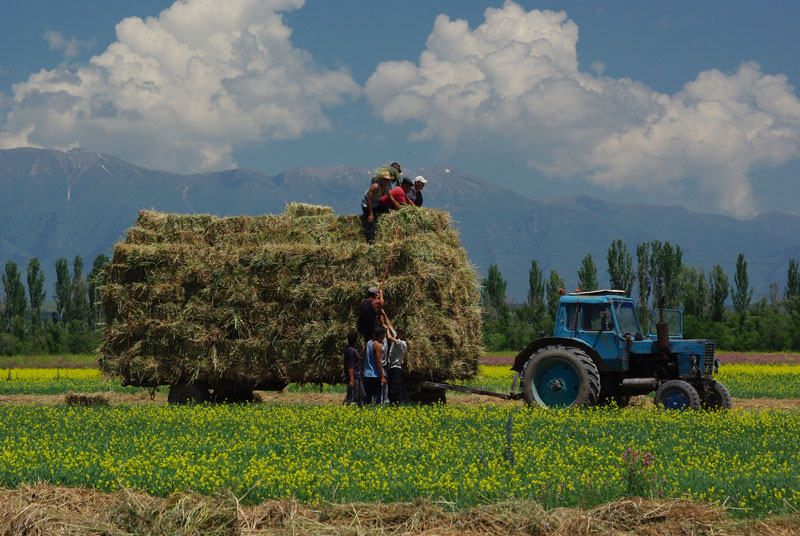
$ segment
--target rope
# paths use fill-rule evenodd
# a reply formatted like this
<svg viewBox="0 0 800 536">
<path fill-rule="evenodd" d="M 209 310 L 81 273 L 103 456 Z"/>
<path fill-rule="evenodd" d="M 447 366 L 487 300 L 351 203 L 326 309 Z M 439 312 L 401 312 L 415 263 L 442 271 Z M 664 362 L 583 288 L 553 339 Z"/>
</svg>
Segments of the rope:
<svg viewBox="0 0 800 536">
<path fill-rule="evenodd" d="M 382 280 L 378 291 L 382 291 L 383 286 L 387 276 L 389 264 L 391 260 L 393 252 L 393 248 L 395 244 L 398 235 L 399 227 L 399 223 L 398 223 L 395 230 L 394 235 L 386 265 Z"/>
</svg>

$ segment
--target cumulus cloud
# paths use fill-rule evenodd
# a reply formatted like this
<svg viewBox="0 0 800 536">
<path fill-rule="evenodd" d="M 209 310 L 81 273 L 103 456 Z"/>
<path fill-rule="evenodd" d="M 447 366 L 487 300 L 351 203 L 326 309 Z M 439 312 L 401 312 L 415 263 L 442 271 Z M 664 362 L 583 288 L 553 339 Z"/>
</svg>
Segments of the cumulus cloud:
<svg viewBox="0 0 800 536">
<path fill-rule="evenodd" d="M 84 41 L 73 37 L 67 40 L 59 31 L 49 31 L 44 33 L 42 37 L 46 40 L 51 49 L 61 51 L 66 62 L 76 57 L 80 53 L 81 49 L 92 49 L 95 43 L 94 39 Z"/>
<path fill-rule="evenodd" d="M 76 70 L 43 70 L 13 86 L 13 93 L 6 101 L 6 120 L 0 124 L 0 147 L 30 146 L 68 148 L 79 145 L 115 154 L 149 166 L 184 172 L 234 166 L 231 154 L 235 144 L 298 137 L 305 133 L 331 128 L 324 109 L 360 94 L 360 89 L 346 70 L 328 70 L 315 64 L 309 53 L 292 45 L 290 28 L 285 24 L 280 13 L 301 8 L 305 0 L 179 0 L 157 17 L 124 19 L 116 26 L 116 42 Z M 60 35 L 51 35 L 53 46 L 68 51 L 74 50 Z"/>
<path fill-rule="evenodd" d="M 593 183 L 613 189 L 674 190 L 687 181 L 695 181 L 721 211 L 744 217 L 754 211 L 753 188 L 749 173 L 754 167 L 778 165 L 800 156 L 800 102 L 784 75 L 764 75 L 757 63 L 743 63 L 735 73 L 723 73 L 716 70 L 702 72 L 674 95 L 662 94 L 636 81 L 603 76 L 603 64 L 594 65 L 595 75 L 580 71 L 577 58 L 578 27 L 564 12 L 528 11 L 508 0 L 502 8 L 487 8 L 484 23 L 472 30 L 466 21 L 439 15 L 418 62 L 401 61 L 380 63 L 364 88 L 369 102 L 385 122 L 416 120 L 423 126 L 412 138 L 440 141 L 445 148 L 463 148 L 472 143 L 482 143 L 489 137 L 511 147 L 532 167 L 551 177 L 584 177 Z"/>
</svg>

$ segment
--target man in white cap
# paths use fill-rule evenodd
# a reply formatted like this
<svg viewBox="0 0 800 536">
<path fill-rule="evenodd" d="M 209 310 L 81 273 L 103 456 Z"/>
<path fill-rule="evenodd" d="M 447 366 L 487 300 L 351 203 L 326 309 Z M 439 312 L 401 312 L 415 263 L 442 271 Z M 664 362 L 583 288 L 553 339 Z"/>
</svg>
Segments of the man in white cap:
<svg viewBox="0 0 800 536">
<path fill-rule="evenodd" d="M 421 192 L 425 185 L 428 181 L 423 176 L 419 175 L 415 177 L 413 186 L 406 196 L 407 200 L 417 207 L 421 207 L 423 203 L 423 197 Z"/>
</svg>

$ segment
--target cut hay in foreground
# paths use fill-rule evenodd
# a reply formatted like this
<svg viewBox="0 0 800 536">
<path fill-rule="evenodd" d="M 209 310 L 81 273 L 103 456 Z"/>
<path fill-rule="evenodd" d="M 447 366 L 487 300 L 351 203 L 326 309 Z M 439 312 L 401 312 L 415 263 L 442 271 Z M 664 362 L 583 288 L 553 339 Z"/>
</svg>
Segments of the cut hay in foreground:
<svg viewBox="0 0 800 536">
<path fill-rule="evenodd" d="M 100 351 L 100 368 L 106 373 L 137 385 L 164 385 L 190 381 L 203 383 L 234 382 L 243 386 L 267 388 L 293 382 L 335 383 L 342 380 L 342 353 L 348 332 L 355 329 L 358 307 L 367 287 L 381 282 L 396 227 L 400 225 L 384 290 L 387 311 L 396 327 L 404 327 L 409 333 L 408 373 L 411 377 L 436 380 L 470 378 L 477 373 L 481 337 L 476 274 L 445 211 L 407 208 L 379 218 L 375 244 L 365 244 L 359 216 L 335 216 L 330 208 L 289 203 L 285 214 L 220 218 L 207 215 L 177 215 L 143 211 L 123 242 L 116 244 L 112 263 L 107 269 L 103 295 L 107 323 Z"/>
<path fill-rule="evenodd" d="M 722 509 L 684 500 L 664 500 L 622 499 L 593 509 L 561 508 L 547 511 L 536 502 L 515 500 L 454 511 L 446 504 L 424 499 L 411 503 L 364 503 L 303 505 L 292 499 L 274 500 L 251 506 L 242 505 L 234 495 L 223 491 L 210 498 L 190 492 L 174 494 L 167 498 L 158 498 L 127 490 L 110 495 L 82 488 L 72 489 L 41 484 L 23 485 L 18 489 L 0 489 L 0 534 L 12 536 L 34 534 L 65 536 L 112 534 L 207 535 L 223 536 L 285 534 L 322 535 L 437 535 L 441 536 L 488 535 L 514 536 L 519 535 L 564 536 L 596 535 L 631 536 L 709 534 L 728 536 L 744 534 L 769 536 L 797 534 L 800 529 L 800 516 L 734 521 Z"/>
</svg>

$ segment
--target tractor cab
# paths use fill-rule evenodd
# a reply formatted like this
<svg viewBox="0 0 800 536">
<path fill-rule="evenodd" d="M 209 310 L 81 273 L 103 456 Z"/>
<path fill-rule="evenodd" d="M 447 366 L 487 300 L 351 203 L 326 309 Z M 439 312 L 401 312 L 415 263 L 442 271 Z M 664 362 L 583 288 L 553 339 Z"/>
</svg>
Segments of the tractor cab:
<svg viewBox="0 0 800 536">
<path fill-rule="evenodd" d="M 683 339 L 683 311 L 678 309 L 666 309 L 656 308 L 653 313 L 652 318 L 648 332 L 648 337 L 653 338 L 657 338 L 657 324 L 663 320 L 668 325 L 668 338 L 673 339 Z"/>
</svg>

